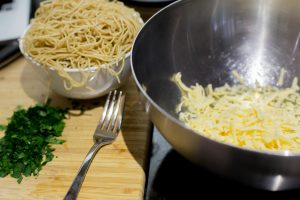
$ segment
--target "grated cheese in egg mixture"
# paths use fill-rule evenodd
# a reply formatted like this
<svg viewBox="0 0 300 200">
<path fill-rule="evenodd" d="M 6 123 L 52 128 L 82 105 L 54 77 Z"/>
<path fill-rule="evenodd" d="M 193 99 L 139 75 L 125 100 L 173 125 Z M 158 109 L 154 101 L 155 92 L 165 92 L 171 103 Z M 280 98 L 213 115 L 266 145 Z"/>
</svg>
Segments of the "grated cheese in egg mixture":
<svg viewBox="0 0 300 200">
<path fill-rule="evenodd" d="M 261 86 L 258 84 L 252 87 L 242 83 L 234 86 L 225 85 L 214 89 L 210 83 L 206 88 L 198 84 L 188 87 L 181 81 L 181 73 L 177 73 L 172 78 L 179 88 L 182 94 L 181 101 L 177 107 L 175 112 L 179 113 L 179 118 L 187 126 L 199 133 L 204 135 L 214 140 L 242 147 L 258 150 L 285 151 L 287 150 L 295 152 L 300 152 L 300 99 L 298 83 L 298 79 L 295 77 L 290 88 L 281 89 L 271 86 Z M 238 74 L 233 72 L 235 76 Z"/>
</svg>

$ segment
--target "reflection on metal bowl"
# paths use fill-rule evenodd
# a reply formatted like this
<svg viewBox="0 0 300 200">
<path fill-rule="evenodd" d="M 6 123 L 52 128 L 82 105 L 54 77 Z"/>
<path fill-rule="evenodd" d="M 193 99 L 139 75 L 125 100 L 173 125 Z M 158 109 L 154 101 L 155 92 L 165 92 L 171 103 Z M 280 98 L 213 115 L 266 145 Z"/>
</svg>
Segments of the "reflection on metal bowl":
<svg viewBox="0 0 300 200">
<path fill-rule="evenodd" d="M 283 86 L 289 86 L 294 76 L 300 77 L 300 50 L 299 46 L 300 30 L 300 5 L 297 0 L 286 1 L 282 0 L 271 1 L 267 0 L 255 0 L 251 1 L 237 0 L 186 0 L 175 2 L 160 11 L 148 21 L 138 35 L 134 44 L 131 58 L 133 75 L 140 90 L 150 106 L 149 114 L 154 124 L 171 145 L 182 155 L 195 163 L 212 171 L 255 187 L 270 190 L 282 190 L 300 188 L 300 154 L 293 154 L 289 152 L 278 153 L 262 152 L 244 149 L 217 142 L 200 135 L 185 127 L 178 119 L 175 108 L 180 99 L 180 92 L 175 85 L 170 81 L 170 77 L 177 72 L 182 72 L 184 82 L 191 86 L 197 82 L 203 85 L 212 84 L 217 87 L 227 83 L 234 85 L 235 81 L 231 74 L 232 70 L 236 70 L 248 84 L 254 84 L 256 80 L 263 84 L 275 85 L 280 72 L 280 68 L 284 68 L 287 72 L 287 77 Z M 143 88 L 148 88 L 145 92 Z"/>
</svg>

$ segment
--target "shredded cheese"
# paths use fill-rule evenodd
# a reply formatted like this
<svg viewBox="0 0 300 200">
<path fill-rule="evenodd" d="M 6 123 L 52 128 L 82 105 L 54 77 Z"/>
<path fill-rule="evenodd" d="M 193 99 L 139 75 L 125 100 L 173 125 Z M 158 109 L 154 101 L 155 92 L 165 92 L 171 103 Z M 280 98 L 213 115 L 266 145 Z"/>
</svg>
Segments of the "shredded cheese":
<svg viewBox="0 0 300 200">
<path fill-rule="evenodd" d="M 282 86 L 283 85 L 284 77 L 286 73 L 286 70 L 282 69 L 284 68 L 281 68 L 279 77 L 278 81 L 276 85 L 278 86 Z"/>
<path fill-rule="evenodd" d="M 177 73 L 171 79 L 176 83 L 182 94 L 181 100 L 176 109 L 179 114 L 179 118 L 185 125 L 199 133 L 204 135 L 214 140 L 238 146 L 257 150 L 284 151 L 300 152 L 300 99 L 298 81 L 297 77 L 294 79 L 290 88 L 281 89 L 271 86 L 261 86 L 257 84 L 254 86 L 248 86 L 239 78 L 238 79 L 241 84 L 230 86 L 226 84 L 222 87 L 212 88 L 211 84 L 205 88 L 198 84 L 189 87 L 184 84 L 181 79 L 181 73 Z M 283 82 L 282 74 L 279 79 L 279 84 Z M 232 72 L 235 77 L 239 77 L 236 72 Z"/>
</svg>

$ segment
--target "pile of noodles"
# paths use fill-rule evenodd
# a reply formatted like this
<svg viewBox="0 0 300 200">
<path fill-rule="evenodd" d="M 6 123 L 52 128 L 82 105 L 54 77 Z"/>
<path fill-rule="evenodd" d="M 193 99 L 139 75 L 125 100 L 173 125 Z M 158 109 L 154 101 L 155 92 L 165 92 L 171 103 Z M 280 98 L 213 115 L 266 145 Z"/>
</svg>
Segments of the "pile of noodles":
<svg viewBox="0 0 300 200">
<path fill-rule="evenodd" d="M 22 40 L 25 52 L 33 59 L 37 62 L 43 65 L 48 69 L 52 68 L 57 71 L 60 76 L 64 78 L 66 88 L 80 87 L 85 85 L 88 79 L 100 70 L 106 70 L 118 79 L 118 75 L 123 71 L 125 56 L 130 52 L 135 36 L 140 29 L 143 23 L 139 15 L 135 10 L 125 6 L 122 2 L 103 0 L 50 0 L 43 1 L 37 10 L 29 28 Z M 74 80 L 65 69 L 67 68 L 72 69 L 79 69 L 82 74 L 81 80 Z M 97 67 L 92 74 L 89 70 L 85 70 L 93 67 Z M 121 61 L 122 65 L 113 65 Z"/>
</svg>

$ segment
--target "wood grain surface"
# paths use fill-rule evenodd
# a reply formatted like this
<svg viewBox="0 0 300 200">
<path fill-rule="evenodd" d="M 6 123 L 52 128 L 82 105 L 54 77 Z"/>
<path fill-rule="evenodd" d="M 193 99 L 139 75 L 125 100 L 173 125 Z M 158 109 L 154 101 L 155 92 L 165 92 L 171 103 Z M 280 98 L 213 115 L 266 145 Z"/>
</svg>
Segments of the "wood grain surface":
<svg viewBox="0 0 300 200">
<path fill-rule="evenodd" d="M 48 87 L 37 75 L 24 59 L 20 58 L 8 66 L 0 70 L 0 124 L 7 124 L 7 118 L 12 115 L 17 106 L 21 106 L 25 108 L 35 105 L 38 102 L 43 102 L 48 94 L 52 100 L 50 105 L 72 108 L 70 117 L 65 120 L 66 124 L 62 138 L 67 141 L 62 145 L 56 145 L 54 153 L 57 156 L 43 168 L 38 177 L 25 177 L 20 185 L 11 177 L 0 178 L 0 199 L 10 200 L 11 199 L 62 199 L 70 186 L 86 154 L 93 143 L 92 136 L 97 123 L 101 115 L 106 96 L 90 100 L 72 100 L 59 96 L 48 91 Z M 126 93 L 126 99 L 125 114 L 121 133 L 113 144 L 103 147 L 94 158 L 81 189 L 78 199 L 133 200 L 138 199 L 142 199 L 144 190 L 145 178 L 145 174 L 144 169 L 147 158 L 148 146 L 151 126 L 148 117 L 145 112 L 133 79 L 131 77 L 122 88 Z M 1 138 L 4 133 L 0 131 Z"/>
</svg>

